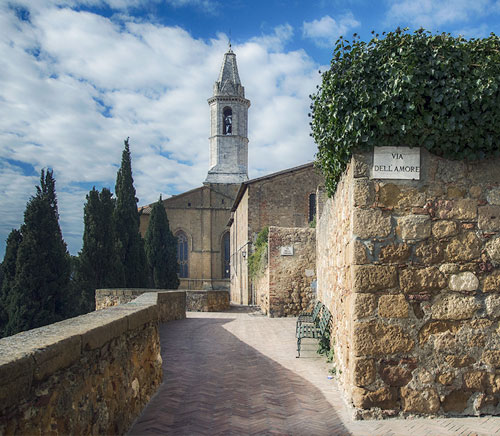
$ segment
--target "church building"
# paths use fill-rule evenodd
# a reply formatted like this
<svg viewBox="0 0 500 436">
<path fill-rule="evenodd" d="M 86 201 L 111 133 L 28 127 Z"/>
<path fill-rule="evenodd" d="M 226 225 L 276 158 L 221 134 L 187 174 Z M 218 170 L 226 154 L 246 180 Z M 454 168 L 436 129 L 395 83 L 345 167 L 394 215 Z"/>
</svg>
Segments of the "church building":
<svg viewBox="0 0 500 436">
<path fill-rule="evenodd" d="M 212 98 L 208 99 L 211 121 L 209 171 L 202 186 L 181 194 L 163 200 L 171 229 L 178 242 L 178 256 L 180 285 L 181 289 L 229 289 L 230 261 L 229 230 L 227 226 L 232 206 L 241 183 L 248 180 L 248 112 L 250 101 L 245 98 L 244 88 L 241 84 L 234 52 L 230 48 L 225 55 L 218 79 L 214 85 Z M 143 237 L 146 231 L 151 211 L 151 205 L 140 208 L 141 216 L 140 230 Z"/>
<path fill-rule="evenodd" d="M 212 97 L 208 99 L 211 120 L 209 170 L 203 186 L 163 200 L 172 232 L 177 239 L 178 247 L 178 267 L 181 289 L 195 290 L 222 289 L 230 290 L 231 268 L 231 242 L 230 231 L 231 219 L 243 197 L 245 205 L 264 211 L 273 209 L 271 223 L 265 213 L 261 213 L 259 222 L 254 221 L 251 231 L 244 234 L 254 234 L 267 225 L 278 225 L 281 220 L 283 225 L 304 226 L 308 224 L 310 194 L 314 192 L 320 179 L 311 164 L 277 173 L 263 178 L 248 181 L 248 111 L 250 104 L 240 80 L 235 55 L 230 46 L 224 58 L 218 79 L 214 85 Z M 152 204 L 140 208 L 140 231 L 144 237 L 149 221 Z M 289 190 L 287 195 L 281 195 L 274 190 L 269 198 L 264 198 L 265 191 L 259 187 L 280 181 L 276 186 Z M 246 298 L 239 299 L 238 303 L 248 304 L 252 302 L 245 287 Z M 260 190 L 259 197 L 252 197 L 249 204 L 247 199 L 250 192 L 256 192 L 258 186 Z M 300 194 L 300 198 L 294 197 L 293 201 L 288 201 L 291 193 Z M 238 241 L 238 257 L 242 254 L 241 241 Z M 301 187 L 298 191 L 290 188 L 297 184 Z M 285 199 L 286 206 L 280 211 L 280 207 Z M 262 206 L 263 202 L 272 207 Z M 233 264 L 236 256 L 233 252 Z"/>
</svg>

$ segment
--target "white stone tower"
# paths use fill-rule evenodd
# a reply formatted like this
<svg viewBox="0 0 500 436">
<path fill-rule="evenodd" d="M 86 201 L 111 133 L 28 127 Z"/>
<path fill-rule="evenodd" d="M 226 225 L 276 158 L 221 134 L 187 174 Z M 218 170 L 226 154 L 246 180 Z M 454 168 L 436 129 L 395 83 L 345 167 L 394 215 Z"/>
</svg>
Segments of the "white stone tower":
<svg viewBox="0 0 500 436">
<path fill-rule="evenodd" d="M 215 183 L 238 184 L 248 180 L 248 109 L 251 102 L 244 97 L 244 88 L 241 84 L 236 63 L 236 57 L 229 44 L 229 50 L 225 54 L 219 77 L 215 83 L 213 96 L 209 100 L 211 117 L 210 156 L 209 169 L 205 183 Z"/>
</svg>

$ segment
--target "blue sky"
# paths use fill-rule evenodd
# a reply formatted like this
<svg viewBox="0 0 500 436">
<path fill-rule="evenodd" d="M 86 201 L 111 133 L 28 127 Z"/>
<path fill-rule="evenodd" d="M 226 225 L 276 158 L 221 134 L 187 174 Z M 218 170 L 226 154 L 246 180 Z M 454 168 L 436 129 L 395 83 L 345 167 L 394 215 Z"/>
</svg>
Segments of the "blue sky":
<svg viewBox="0 0 500 436">
<path fill-rule="evenodd" d="M 369 40 L 371 30 L 382 32 L 405 26 L 479 37 L 500 33 L 500 0 L 412 0 L 367 1 L 363 0 L 262 1 L 170 0 L 8 0 L 0 3 L 0 180 L 0 254 L 2 258 L 8 233 L 21 225 L 26 203 L 34 193 L 41 169 L 49 167 L 54 170 L 63 234 L 71 253 L 76 254 L 81 247 L 83 206 L 89 189 L 107 187 L 113 189 L 125 138 L 130 136 L 135 184 L 140 205 L 155 201 L 161 193 L 165 197 L 202 185 L 208 169 L 209 99 L 230 37 L 236 54 L 241 79 L 252 105 L 249 111 L 249 176 L 255 177 L 314 160 L 315 146 L 309 135 L 309 96 L 320 82 L 319 70 L 325 70 L 330 62 L 333 44 L 340 34 L 349 37 L 355 32 Z"/>
</svg>

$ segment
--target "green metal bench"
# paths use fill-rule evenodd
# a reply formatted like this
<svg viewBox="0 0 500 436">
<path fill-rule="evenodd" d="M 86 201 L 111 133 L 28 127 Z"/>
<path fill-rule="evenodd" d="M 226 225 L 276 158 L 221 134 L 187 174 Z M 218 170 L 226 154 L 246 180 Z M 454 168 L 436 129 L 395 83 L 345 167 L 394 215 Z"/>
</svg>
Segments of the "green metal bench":
<svg viewBox="0 0 500 436">
<path fill-rule="evenodd" d="M 300 358 L 301 340 L 304 338 L 311 338 L 318 339 L 323 337 L 329 328 L 330 321 L 331 315 L 328 309 L 324 305 L 322 311 L 318 324 L 302 323 L 297 329 L 296 335 L 297 339 L 297 349 L 298 355 L 295 357 Z"/>
<path fill-rule="evenodd" d="M 318 300 L 317 300 L 311 312 L 304 312 L 300 313 L 296 322 L 296 335 L 299 329 L 299 328 L 302 323 L 308 323 L 317 324 L 321 310 L 323 307 L 323 303 L 322 303 Z"/>
</svg>

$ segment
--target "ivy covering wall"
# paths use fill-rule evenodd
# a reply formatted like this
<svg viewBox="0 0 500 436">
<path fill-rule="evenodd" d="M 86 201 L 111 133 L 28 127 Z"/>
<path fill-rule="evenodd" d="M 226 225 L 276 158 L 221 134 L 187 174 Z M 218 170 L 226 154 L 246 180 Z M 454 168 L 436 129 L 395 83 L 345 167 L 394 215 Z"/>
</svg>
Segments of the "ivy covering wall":
<svg viewBox="0 0 500 436">
<path fill-rule="evenodd" d="M 330 69 L 322 74 L 322 82 L 312 100 L 312 135 L 318 146 L 317 161 L 325 176 L 328 193 L 332 195 L 335 191 L 338 180 L 355 150 L 367 151 L 376 146 L 423 146 L 433 154 L 451 159 L 475 160 L 500 155 L 500 38 L 494 34 L 484 39 L 466 39 L 443 33 L 435 35 L 421 29 L 410 34 L 405 28 L 381 36 L 376 33 L 370 42 L 361 41 L 355 34 L 352 42 L 340 38 L 336 43 Z"/>
</svg>

